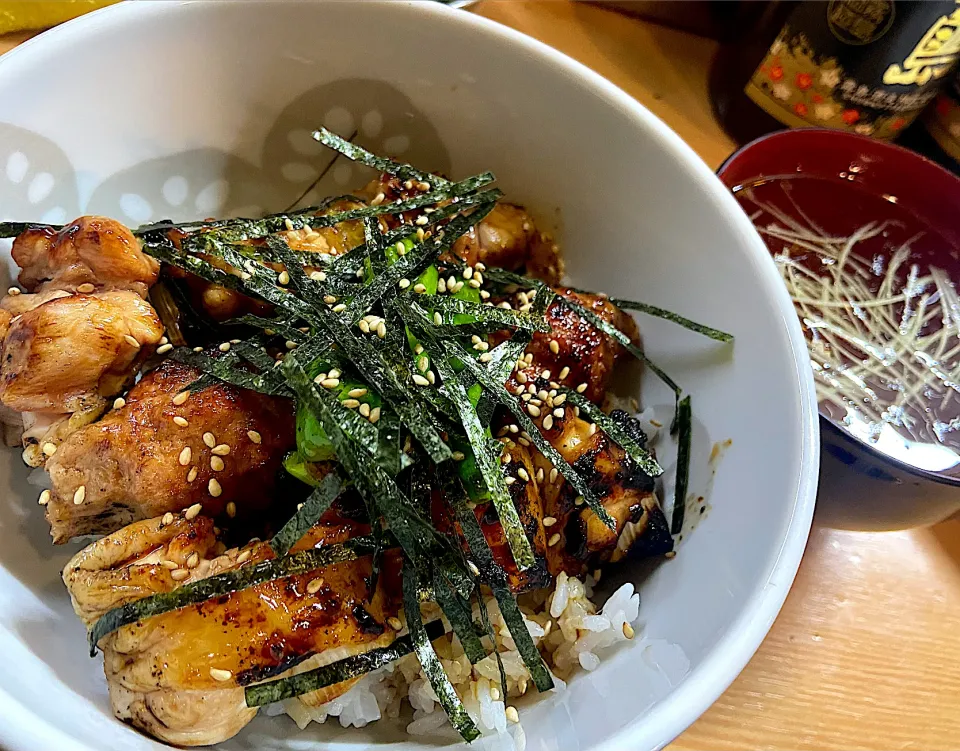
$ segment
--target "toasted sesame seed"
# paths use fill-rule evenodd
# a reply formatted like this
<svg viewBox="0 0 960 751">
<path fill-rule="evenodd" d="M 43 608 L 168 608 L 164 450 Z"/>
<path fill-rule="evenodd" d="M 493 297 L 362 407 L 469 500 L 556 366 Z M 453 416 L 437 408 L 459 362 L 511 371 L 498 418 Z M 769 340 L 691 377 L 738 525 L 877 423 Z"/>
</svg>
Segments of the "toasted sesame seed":
<svg viewBox="0 0 960 751">
<path fill-rule="evenodd" d="M 189 423 L 186 419 L 178 415 L 173 417 L 173 422 L 177 425 L 181 427 L 187 427 Z"/>
<path fill-rule="evenodd" d="M 369 417 L 371 410 L 371 406 L 367 403 L 360 403 L 359 410 L 360 414 L 364 417 Z"/>
<path fill-rule="evenodd" d="M 370 327 L 369 323 L 365 320 L 360 320 L 357 325 L 363 333 L 370 333 Z"/>
<path fill-rule="evenodd" d="M 507 719 L 512 723 L 519 723 L 519 714 L 517 709 L 513 706 L 508 706 L 505 710 L 505 714 Z"/>
<path fill-rule="evenodd" d="M 577 496 L 574 501 L 576 507 L 577 506 L 581 506 L 584 504 L 584 500 L 582 496 Z"/>
<path fill-rule="evenodd" d="M 348 391 L 348 396 L 355 398 L 358 398 L 366 395 L 369 391 L 365 388 L 356 388 Z"/>
<path fill-rule="evenodd" d="M 192 482 L 196 479 L 198 475 L 198 471 L 197 467 L 191 467 L 187 475 L 186 479 L 188 483 Z"/>
<path fill-rule="evenodd" d="M 574 415 L 577 417 L 581 416 L 580 415 L 580 408 L 579 406 L 575 406 L 574 409 Z"/>
<path fill-rule="evenodd" d="M 210 465 L 212 470 L 218 472 L 223 470 L 225 466 L 224 461 L 218 456 L 212 456 L 210 459 Z"/>
<path fill-rule="evenodd" d="M 540 417 L 540 409 L 536 406 L 532 404 L 527 404 L 527 410 L 531 416 L 536 417 Z"/>
<path fill-rule="evenodd" d="M 286 340 L 285 345 L 286 349 L 291 350 L 295 349 L 298 346 L 297 343 L 291 340 Z"/>
<path fill-rule="evenodd" d="M 436 325 L 440 325 L 443 323 L 443 319 L 440 313 L 439 312 L 435 312 L 433 318 L 434 322 Z"/>
<path fill-rule="evenodd" d="M 190 391 L 189 390 L 183 391 L 175 395 L 172 399 L 173 404 L 179 406 L 184 404 L 188 399 L 190 395 Z"/>
<path fill-rule="evenodd" d="M 184 568 L 178 568 L 171 571 L 170 577 L 176 581 L 181 581 L 185 579 L 189 576 L 189 571 Z"/>
<path fill-rule="evenodd" d="M 309 276 L 310 279 L 316 281 L 324 281 L 328 278 L 325 273 L 321 271 L 312 271 Z"/>
<path fill-rule="evenodd" d="M 316 594 L 320 590 L 323 585 L 323 578 L 317 578 L 310 581 L 307 585 L 306 589 L 309 594 Z"/>
<path fill-rule="evenodd" d="M 180 568 L 176 562 L 169 560 L 161 560 L 160 565 L 164 568 L 172 571 Z"/>
<path fill-rule="evenodd" d="M 434 385 L 436 381 L 436 376 L 433 370 L 428 370 L 425 375 L 430 385 Z"/>
<path fill-rule="evenodd" d="M 328 374 L 328 378 L 334 379 L 338 379 L 341 375 L 341 371 L 333 367 Z"/>
<path fill-rule="evenodd" d="M 438 293 L 445 293 L 447 290 L 447 286 L 446 281 L 441 277 L 438 281 L 437 288 Z"/>
<path fill-rule="evenodd" d="M 526 384 L 528 379 L 526 375 L 522 371 L 517 373 L 516 378 L 519 384 Z"/>
<path fill-rule="evenodd" d="M 544 478 L 544 472 L 543 468 L 538 468 L 536 474 L 536 480 L 538 483 L 542 483 Z"/>
<path fill-rule="evenodd" d="M 379 338 L 383 339 L 386 335 L 386 325 L 385 321 L 381 320 L 377 325 L 376 333 Z"/>
<path fill-rule="evenodd" d="M 557 407 L 559 408 L 554 409 L 552 414 L 556 418 L 561 420 L 564 416 L 564 409 L 561 407 Z"/>
<path fill-rule="evenodd" d="M 338 387 L 340 383 L 339 379 L 329 377 L 323 380 L 319 383 L 325 388 L 330 389 Z"/>
<path fill-rule="evenodd" d="M 57 449 L 57 446 L 51 442 L 45 442 L 42 447 L 42 453 L 49 457 L 54 455 Z"/>
<path fill-rule="evenodd" d="M 128 334 L 124 336 L 125 342 L 134 348 L 139 349 L 141 345 L 137 339 L 132 336 Z"/>
<path fill-rule="evenodd" d="M 233 676 L 232 671 L 214 668 L 210 668 L 210 674 L 213 679 L 219 682 L 223 682 L 231 680 Z"/>
<path fill-rule="evenodd" d="M 324 303 L 331 305 L 337 302 L 337 298 L 332 295 L 325 295 L 323 298 Z"/>
<path fill-rule="evenodd" d="M 543 627 L 544 634 L 543 635 L 544 637 L 548 636 L 552 628 L 553 622 L 549 619 Z"/>
<path fill-rule="evenodd" d="M 414 292 L 419 293 L 417 294 L 422 294 L 426 292 L 426 286 L 421 283 L 416 283 L 413 288 Z"/>
<path fill-rule="evenodd" d="M 581 393 L 585 392 L 589 384 L 585 383 L 580 383 L 576 388 L 577 393 Z"/>
<path fill-rule="evenodd" d="M 469 569 L 474 576 L 479 576 L 480 572 L 478 568 L 473 561 L 468 560 L 467 565 Z"/>
<path fill-rule="evenodd" d="M 13 296 L 17 296 L 21 294 L 21 290 L 19 288 L 10 286 L 7 291 L 8 295 Z"/>
<path fill-rule="evenodd" d="M 675 557 L 676 557 L 676 551 L 671 550 L 664 554 L 665 559 L 671 559 Z"/>
<path fill-rule="evenodd" d="M 506 476 L 505 481 L 507 485 L 511 485 L 515 483 L 516 482 L 516 478 L 512 477 L 507 477 Z"/>
<path fill-rule="evenodd" d="M 570 372 L 569 366 L 564 366 L 564 368 L 559 372 L 559 378 L 561 381 L 567 378 Z"/>
<path fill-rule="evenodd" d="M 395 248 L 398 254 L 402 256 L 406 254 L 406 247 L 403 241 L 396 242 Z"/>
<path fill-rule="evenodd" d="M 219 482 L 215 478 L 211 478 L 208 483 L 208 490 L 209 494 L 213 497 L 219 497 L 222 492 L 222 488 Z"/>
<path fill-rule="evenodd" d="M 114 400 L 113 405 L 113 409 L 119 409 L 123 407 L 126 403 L 124 398 L 119 397 Z"/>
<path fill-rule="evenodd" d="M 486 352 L 478 358 L 480 362 L 485 363 L 492 361 L 492 353 Z"/>
<path fill-rule="evenodd" d="M 202 437 L 204 444 L 212 449 L 216 444 L 216 439 L 213 433 L 209 432 L 205 432 Z"/>
<path fill-rule="evenodd" d="M 416 364 L 417 368 L 421 373 L 425 374 L 430 367 L 430 361 L 429 357 L 424 356 L 418 358 Z"/>
<path fill-rule="evenodd" d="M 84 283 L 77 286 L 77 291 L 83 294 L 87 294 L 91 293 L 95 290 L 95 286 L 91 283 Z"/>
<path fill-rule="evenodd" d="M 252 551 L 248 549 L 241 552 L 236 559 L 238 564 L 244 563 L 251 558 Z"/>
<path fill-rule="evenodd" d="M 184 519 L 191 520 L 198 516 L 202 509 L 202 504 L 198 503 L 195 503 L 188 508 L 184 513 Z"/>
<path fill-rule="evenodd" d="M 375 206 L 381 204 L 385 199 L 384 193 L 380 192 L 371 200 L 371 205 Z"/>
<path fill-rule="evenodd" d="M 465 454 L 462 452 L 456 451 L 451 453 L 451 457 L 456 461 L 463 461 L 465 458 Z"/>
<path fill-rule="evenodd" d="M 597 431 L 597 427 L 596 423 L 591 423 L 591 424 L 588 430 L 588 434 L 589 436 L 593 436 L 596 432 Z"/>
<path fill-rule="evenodd" d="M 529 481 L 530 479 L 529 475 L 527 471 L 524 467 L 520 467 L 517 471 L 517 475 L 524 481 Z"/>
<path fill-rule="evenodd" d="M 554 397 L 554 404 L 559 407 L 561 405 L 565 402 L 567 397 L 566 394 L 560 394 Z"/>
<path fill-rule="evenodd" d="M 549 348 L 551 352 L 555 355 L 559 354 L 559 344 L 556 339 L 552 339 L 549 343 Z"/>
<path fill-rule="evenodd" d="M 411 285 L 410 280 L 406 278 L 401 278 L 398 283 L 398 287 L 401 289 L 406 289 Z"/>
<path fill-rule="evenodd" d="M 555 545 L 560 541 L 561 537 L 559 533 L 555 533 L 548 539 L 548 547 L 551 547 Z"/>
<path fill-rule="evenodd" d="M 169 343 L 164 344 L 157 348 L 156 353 L 159 354 L 165 354 L 173 349 L 173 345 Z"/>
<path fill-rule="evenodd" d="M 549 516 L 544 517 L 542 522 L 544 527 L 550 527 L 556 524 L 557 520 L 555 517 Z"/>
<path fill-rule="evenodd" d="M 510 463 L 512 458 L 510 454 L 508 452 L 504 452 L 501 456 L 501 462 L 505 465 Z"/>
<path fill-rule="evenodd" d="M 393 630 L 398 631 L 402 629 L 402 622 L 398 618 L 394 617 L 390 617 L 386 620 L 388 624 Z"/>
<path fill-rule="evenodd" d="M 354 409 L 360 406 L 360 402 L 356 399 L 349 398 L 344 400 L 341 402 L 343 406 L 349 409 Z"/>
<path fill-rule="evenodd" d="M 633 639 L 635 635 L 635 630 L 629 622 L 624 622 L 622 628 L 623 633 L 625 637 L 629 640 Z"/>
<path fill-rule="evenodd" d="M 558 469 L 555 467 L 550 470 L 549 481 L 550 483 L 554 483 L 559 475 Z"/>
<path fill-rule="evenodd" d="M 85 499 L 86 491 L 85 485 L 80 485 L 77 489 L 74 494 L 73 499 L 74 504 L 78 505 L 82 504 Z"/>
<path fill-rule="evenodd" d="M 193 552 L 188 558 L 186 562 L 187 567 L 191 569 L 196 568 L 199 563 L 199 556 L 197 552 Z"/>
<path fill-rule="evenodd" d="M 339 303 L 333 307 L 332 310 L 335 313 L 340 313 L 346 310 L 346 305 L 343 303 Z"/>
<path fill-rule="evenodd" d="M 197 346 L 199 347 L 195 347 L 191 350 L 195 353 L 199 353 L 203 351 L 203 347 L 201 347 Z"/>
<path fill-rule="evenodd" d="M 415 384 L 421 386 L 429 386 L 429 381 L 425 377 L 419 374 L 413 374 L 412 379 Z"/>
<path fill-rule="evenodd" d="M 178 461 L 181 466 L 187 466 L 190 464 L 192 457 L 192 450 L 190 446 L 185 446 L 181 451 L 178 458 Z"/>
<path fill-rule="evenodd" d="M 514 424 L 512 424 L 508 426 L 508 428 L 509 432 L 513 433 L 517 433 L 519 430 L 518 426 Z"/>
<path fill-rule="evenodd" d="M 381 407 L 375 407 L 370 411 L 369 421 L 372 423 L 376 423 L 380 419 L 381 411 Z"/>
<path fill-rule="evenodd" d="M 49 502 L 52 494 L 50 489 L 45 489 L 40 493 L 38 501 L 39 505 L 46 506 Z"/>
<path fill-rule="evenodd" d="M 477 279 L 472 279 L 467 283 L 470 287 L 475 289 L 479 289 L 481 285 L 481 281 Z"/>
<path fill-rule="evenodd" d="M 537 394 L 538 398 L 543 401 L 547 400 L 549 396 L 548 392 L 544 389 L 540 389 Z"/>
<path fill-rule="evenodd" d="M 219 444 L 211 449 L 211 453 L 218 456 L 225 456 L 229 454 L 231 450 L 230 446 L 227 444 Z"/>
<path fill-rule="evenodd" d="M 289 273 L 285 270 L 280 272 L 277 280 L 280 285 L 287 285 L 290 281 Z"/>
<path fill-rule="evenodd" d="M 256 444 L 260 444 L 262 440 L 261 434 L 255 430 L 251 430 L 247 432 L 248 437 L 252 442 Z"/>
</svg>

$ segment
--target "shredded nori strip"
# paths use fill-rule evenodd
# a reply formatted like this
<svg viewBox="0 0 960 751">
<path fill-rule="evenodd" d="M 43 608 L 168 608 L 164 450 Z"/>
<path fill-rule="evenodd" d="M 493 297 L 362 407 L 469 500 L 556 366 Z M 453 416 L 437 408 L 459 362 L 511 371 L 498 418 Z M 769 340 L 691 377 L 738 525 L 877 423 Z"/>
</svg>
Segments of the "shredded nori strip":
<svg viewBox="0 0 960 751">
<path fill-rule="evenodd" d="M 278 557 L 286 555 L 289 551 L 321 517 L 330 507 L 343 490 L 343 483 L 335 470 L 328 473 L 313 491 L 293 517 L 283 526 L 269 542 L 270 546 Z"/>
<path fill-rule="evenodd" d="M 720 342 L 729 342 L 734 340 L 733 335 L 699 323 L 665 309 L 639 302 L 616 298 L 609 298 L 609 301 L 620 309 L 633 310 L 668 320 L 683 327 Z"/>
<path fill-rule="evenodd" d="M 477 363 L 455 342 L 447 341 L 443 343 L 448 354 L 461 359 L 466 367 L 480 384 L 493 395 L 496 400 L 510 411 L 522 430 L 528 434 L 532 443 L 558 470 L 580 495 L 601 521 L 610 529 L 615 529 L 617 525 L 591 490 L 587 482 L 559 453 L 546 439 L 514 396 L 509 393 L 503 385 L 492 379 L 487 371 Z"/>
<path fill-rule="evenodd" d="M 98 642 L 105 636 L 122 627 L 149 617 L 176 610 L 277 579 L 309 572 L 338 563 L 354 560 L 373 551 L 373 537 L 355 537 L 344 542 L 303 551 L 286 557 L 261 561 L 184 585 L 168 592 L 160 593 L 126 603 L 107 612 L 96 621 L 89 633 L 90 655 L 95 656 Z"/>
<path fill-rule="evenodd" d="M 352 161 L 360 163 L 379 171 L 392 175 L 401 180 L 413 179 L 441 186 L 449 184 L 448 180 L 440 176 L 419 170 L 408 164 L 396 162 L 376 155 L 322 127 L 312 133 L 312 137 L 319 142 L 343 155 Z"/>
<path fill-rule="evenodd" d="M 650 453 L 639 444 L 616 422 L 612 419 L 597 406 L 580 394 L 573 390 L 562 388 L 561 393 L 566 393 L 568 402 L 577 407 L 609 437 L 623 449 L 645 474 L 652 478 L 663 474 L 663 469 Z"/>
<path fill-rule="evenodd" d="M 379 669 L 414 651 L 409 634 L 396 639 L 391 645 L 348 657 L 333 663 L 295 675 L 245 688 L 245 702 L 248 707 L 261 706 L 308 693 L 352 679 Z M 426 626 L 426 632 L 430 641 L 439 638 L 445 633 L 441 621 L 434 621 Z"/>
<path fill-rule="evenodd" d="M 480 733 L 467 712 L 449 679 L 434 649 L 421 617 L 419 591 L 420 587 L 415 569 L 407 562 L 404 567 L 403 578 L 403 598 L 405 615 L 412 642 L 420 664 L 451 724 L 468 743 L 479 737 Z"/>
<path fill-rule="evenodd" d="M 371 499 L 386 519 L 392 532 L 409 558 L 419 564 L 439 545 L 438 533 L 432 525 L 422 517 L 412 502 L 406 498 L 394 481 L 377 463 L 357 454 L 349 439 L 341 429 L 324 401 L 318 397 L 317 391 L 301 365 L 289 354 L 280 365 L 299 400 L 313 412 L 333 445 L 337 457 L 363 497 Z"/>
<path fill-rule="evenodd" d="M 57 225 L 32 222 L 0 222 L 0 238 L 15 238 L 24 232 L 29 230 L 52 231 L 59 231 L 63 229 L 64 225 Z"/>
<path fill-rule="evenodd" d="M 468 315 L 481 322 L 489 321 L 499 323 L 512 328 L 549 333 L 550 327 L 543 318 L 513 310 L 505 309 L 486 304 L 479 304 L 447 296 L 439 296 L 421 299 L 424 305 L 428 305 L 443 315 L 443 323 L 457 325 L 453 318 L 457 315 Z"/>
<path fill-rule="evenodd" d="M 613 325 L 605 321 L 574 301 L 559 294 L 556 299 L 585 319 L 592 325 L 617 341 L 636 358 L 644 363 L 674 392 L 675 396 L 678 400 L 683 391 L 675 381 L 653 362 L 647 356 L 640 348 L 633 344 L 629 337 Z"/>
<path fill-rule="evenodd" d="M 507 583 L 506 575 L 493 558 L 492 553 L 472 509 L 468 506 L 465 494 L 457 481 L 452 479 L 445 484 L 445 489 L 455 510 L 461 529 L 483 579 L 491 589 L 498 603 L 502 615 L 519 653 L 539 691 L 549 691 L 554 685 L 552 677 L 529 633 L 516 600 Z"/>
<path fill-rule="evenodd" d="M 265 374 L 259 374 L 238 366 L 238 358 L 229 356 L 213 357 L 204 353 L 197 353 L 186 347 L 173 349 L 169 355 L 170 359 L 192 367 L 225 383 L 267 395 L 289 395 L 289 389 L 269 371 Z M 199 390 L 192 385 L 191 390 Z"/>
<path fill-rule="evenodd" d="M 671 524 L 671 534 L 678 536 L 682 531 L 689 479 L 691 442 L 692 434 L 692 412 L 690 395 L 680 400 L 677 410 L 676 421 L 678 436 L 678 443 L 676 489 Z"/>
<path fill-rule="evenodd" d="M 432 589 L 434 598 L 448 620 L 454 632 L 460 641 L 466 655 L 471 663 L 475 664 L 487 656 L 478 636 L 472 618 L 469 600 L 464 604 L 452 589 L 439 567 L 434 567 L 433 574 L 433 585 Z"/>
</svg>

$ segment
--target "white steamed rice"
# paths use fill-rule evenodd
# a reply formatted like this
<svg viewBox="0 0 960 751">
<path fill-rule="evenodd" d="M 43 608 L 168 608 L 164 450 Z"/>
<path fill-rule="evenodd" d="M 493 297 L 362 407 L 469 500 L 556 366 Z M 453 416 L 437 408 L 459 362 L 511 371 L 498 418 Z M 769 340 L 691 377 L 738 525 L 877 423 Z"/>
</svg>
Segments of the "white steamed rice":
<svg viewBox="0 0 960 751">
<path fill-rule="evenodd" d="M 632 625 L 639 616 L 639 596 L 629 582 L 614 592 L 599 612 L 591 600 L 593 580 L 589 575 L 584 582 L 561 573 L 550 590 L 522 595 L 519 600 L 528 629 L 555 678 L 555 692 L 565 689 L 565 681 L 578 670 L 596 670 L 606 650 L 633 637 Z M 413 711 L 406 729 L 412 735 L 438 735 L 451 738 L 457 737 L 413 653 L 378 671 L 364 677 L 341 696 L 316 708 L 305 705 L 298 697 L 267 707 L 268 715 L 287 713 L 303 730 L 311 722 L 323 722 L 336 716 L 343 727 L 361 727 L 385 717 L 394 719 Z M 449 634 L 433 643 L 439 658 L 472 719 L 486 736 L 509 732 L 515 748 L 522 751 L 526 744 L 521 726 L 508 721 L 507 703 L 500 694 L 500 679 L 495 656 L 491 655 L 472 666 L 455 636 Z M 517 699 L 535 688 L 492 596 L 486 603 L 497 640 L 497 645 L 507 678 L 508 699 Z M 310 660 L 299 667 L 302 671 L 315 666 Z"/>
</svg>

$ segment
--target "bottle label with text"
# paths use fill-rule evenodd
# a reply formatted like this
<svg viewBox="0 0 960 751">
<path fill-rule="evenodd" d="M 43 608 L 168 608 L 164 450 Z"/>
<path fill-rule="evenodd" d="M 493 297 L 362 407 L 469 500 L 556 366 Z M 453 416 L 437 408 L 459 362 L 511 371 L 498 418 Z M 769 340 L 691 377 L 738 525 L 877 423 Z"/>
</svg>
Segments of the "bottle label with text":
<svg viewBox="0 0 960 751">
<path fill-rule="evenodd" d="M 803 2 L 794 10 L 747 85 L 744 93 L 768 113 L 789 127 L 815 126 L 842 129 L 882 139 L 895 138 L 937 94 L 960 56 L 960 2 L 933 1 L 909 3 L 886 0 L 831 0 L 827 2 Z"/>
</svg>

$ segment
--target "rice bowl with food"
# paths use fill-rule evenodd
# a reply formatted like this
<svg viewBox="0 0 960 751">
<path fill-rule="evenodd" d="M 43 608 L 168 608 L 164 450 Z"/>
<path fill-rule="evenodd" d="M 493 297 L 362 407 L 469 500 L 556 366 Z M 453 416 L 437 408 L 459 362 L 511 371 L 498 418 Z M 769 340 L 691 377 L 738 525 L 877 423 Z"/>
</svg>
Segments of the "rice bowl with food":
<svg viewBox="0 0 960 751">
<path fill-rule="evenodd" d="M 760 328 L 774 374 L 795 377 L 781 349 L 797 333 L 768 318 L 723 311 L 704 296 L 680 294 L 662 263 L 685 255 L 647 255 L 650 242 L 673 250 L 653 221 L 610 243 L 626 220 L 616 196 L 605 229 L 570 203 L 578 188 L 566 183 L 555 194 L 565 210 L 560 235 L 576 282 L 612 297 L 565 288 L 551 270 L 553 217 L 513 165 L 498 159 L 466 160 L 441 115 L 437 130 L 455 158 L 375 191 L 373 185 L 325 206 L 318 199 L 364 185 L 365 178 L 315 197 L 311 212 L 179 211 L 146 214 L 143 200 L 158 205 L 146 182 L 112 208 L 98 196 L 58 219 L 20 210 L 12 218 L 41 225 L 6 228 L 19 244 L 57 258 L 20 288 L 15 339 L 26 353 L 45 335 L 44 305 L 80 316 L 98 306 L 116 311 L 108 338 L 120 348 L 74 346 L 67 411 L 21 404 L 18 412 L 47 415 L 31 422 L 27 458 L 51 476 L 45 507 L 18 517 L 34 531 L 45 514 L 56 539 L 106 534 L 69 560 L 35 536 L 11 541 L 61 565 L 74 606 L 106 660 L 107 684 L 92 661 L 58 660 L 57 673 L 90 676 L 68 686 L 50 681 L 62 718 L 46 717 L 40 733 L 63 724 L 82 746 L 94 726 L 98 736 L 152 749 L 156 744 L 107 719 L 111 713 L 169 742 L 203 744 L 236 734 L 261 708 L 337 719 L 298 737 L 287 719 L 258 719 L 224 747 L 301 744 L 338 726 L 400 715 L 400 727 L 457 737 L 505 727 L 517 737 L 520 724 L 535 745 L 556 726 L 543 717 L 618 709 L 630 695 L 641 746 L 662 730 L 663 711 L 698 712 L 704 700 L 683 674 L 707 670 L 704 659 L 737 632 L 720 663 L 739 662 L 761 628 L 727 629 L 781 592 L 740 600 L 794 557 L 766 557 L 805 514 L 786 516 L 779 500 L 750 510 L 758 534 L 748 546 L 726 532 L 730 512 L 753 499 L 762 476 L 784 504 L 795 501 L 794 427 L 763 447 L 744 431 L 754 418 L 722 419 L 718 393 L 736 403 L 735 373 L 767 415 L 787 414 L 804 400 L 751 377 Z M 118 278 L 67 279 L 57 260 L 97 246 L 106 233 L 163 265 L 145 294 Z M 736 350 L 679 328 L 677 319 L 640 314 L 639 329 L 624 309 L 666 315 L 662 309 L 628 302 L 631 297 L 658 303 L 737 333 Z M 648 280 L 664 280 L 666 293 L 584 271 L 592 244 L 610 271 L 632 266 L 621 253 L 645 254 Z M 257 6 L 200 4 L 165 12 L 143 5 L 165 23 L 215 14 L 223 22 L 259 13 Z M 622 559 L 671 554 L 675 509 L 687 511 L 677 558 L 648 572 L 642 608 L 635 593 L 645 575 Z M 638 662 L 665 658 L 652 650 L 664 639 L 677 646 L 674 698 Z M 293 13 L 364 14 L 369 6 L 280 4 L 263 31 Z M 522 263 L 449 251 L 461 239 L 477 253 L 521 237 Z M 82 640 L 66 616 L 38 656 L 53 665 L 52 642 L 71 655 Z M 747 576 L 709 591 L 695 624 L 676 620 L 691 595 L 731 573 Z M 712 183 L 688 198 L 711 221 L 730 207 Z M 624 725 L 575 722 L 570 737 L 592 746 Z M 645 412 L 607 387 L 607 370 L 623 371 L 627 394 L 635 395 L 642 368 Z M 707 504 L 712 441 L 734 438 Z M 742 475 L 732 495 L 728 467 L 740 467 L 745 450 L 761 460 L 761 476 Z M 677 150 L 655 127 L 646 170 L 663 180 L 657 149 Z M 734 267 L 756 250 L 727 233 L 719 231 Z M 35 716 L 34 690 L 49 679 L 26 670 L 20 700 Z M 432 9 L 384 4 L 376 10 L 398 21 L 408 12 L 433 22 Z M 675 354 L 684 350 L 708 353 L 716 362 L 698 372 Z M 467 177 L 495 165 L 507 198 L 492 200 L 487 176 Z M 765 275 L 745 299 L 781 303 Z M 672 455 L 689 440 L 694 463 L 684 491 L 684 464 Z M 19 396 L 59 396 L 27 379 Z M 4 723 L 3 741 L 18 749 L 21 726 Z M 48 375 L 58 385 L 56 368 L 24 369 L 12 377 Z M 385 731 L 350 729 L 343 739 L 381 737 Z M 14 559 L 3 557 L 3 574 L 25 580 Z M 36 618 L 33 605 L 25 602 L 12 626 Z M 428 258 L 440 232 L 449 233 L 450 247 Z M 414 231 L 410 246 L 393 244 L 402 225 Z M 238 215 L 252 218 L 182 223 L 192 217 Z M 93 709 L 84 723 L 67 720 L 81 704 Z M 107 361 L 95 390 L 82 382 Z M 712 281 L 725 290 L 730 281 L 720 265 Z M 583 695 L 592 689 L 611 695 L 600 705 Z M 149 304 L 162 326 L 143 326 Z M 124 6 L 99 18 L 131 18 Z M 14 642 L 10 665 L 26 666 Z M 655 361 L 633 367 L 631 352 Z M 430 159 L 410 153 L 411 170 Z M 329 173 L 344 175 L 345 154 Z M 675 397 L 671 376 L 688 388 Z M 393 216 L 387 199 L 403 204 Z M 319 151 L 318 169 L 332 157 Z"/>
</svg>

